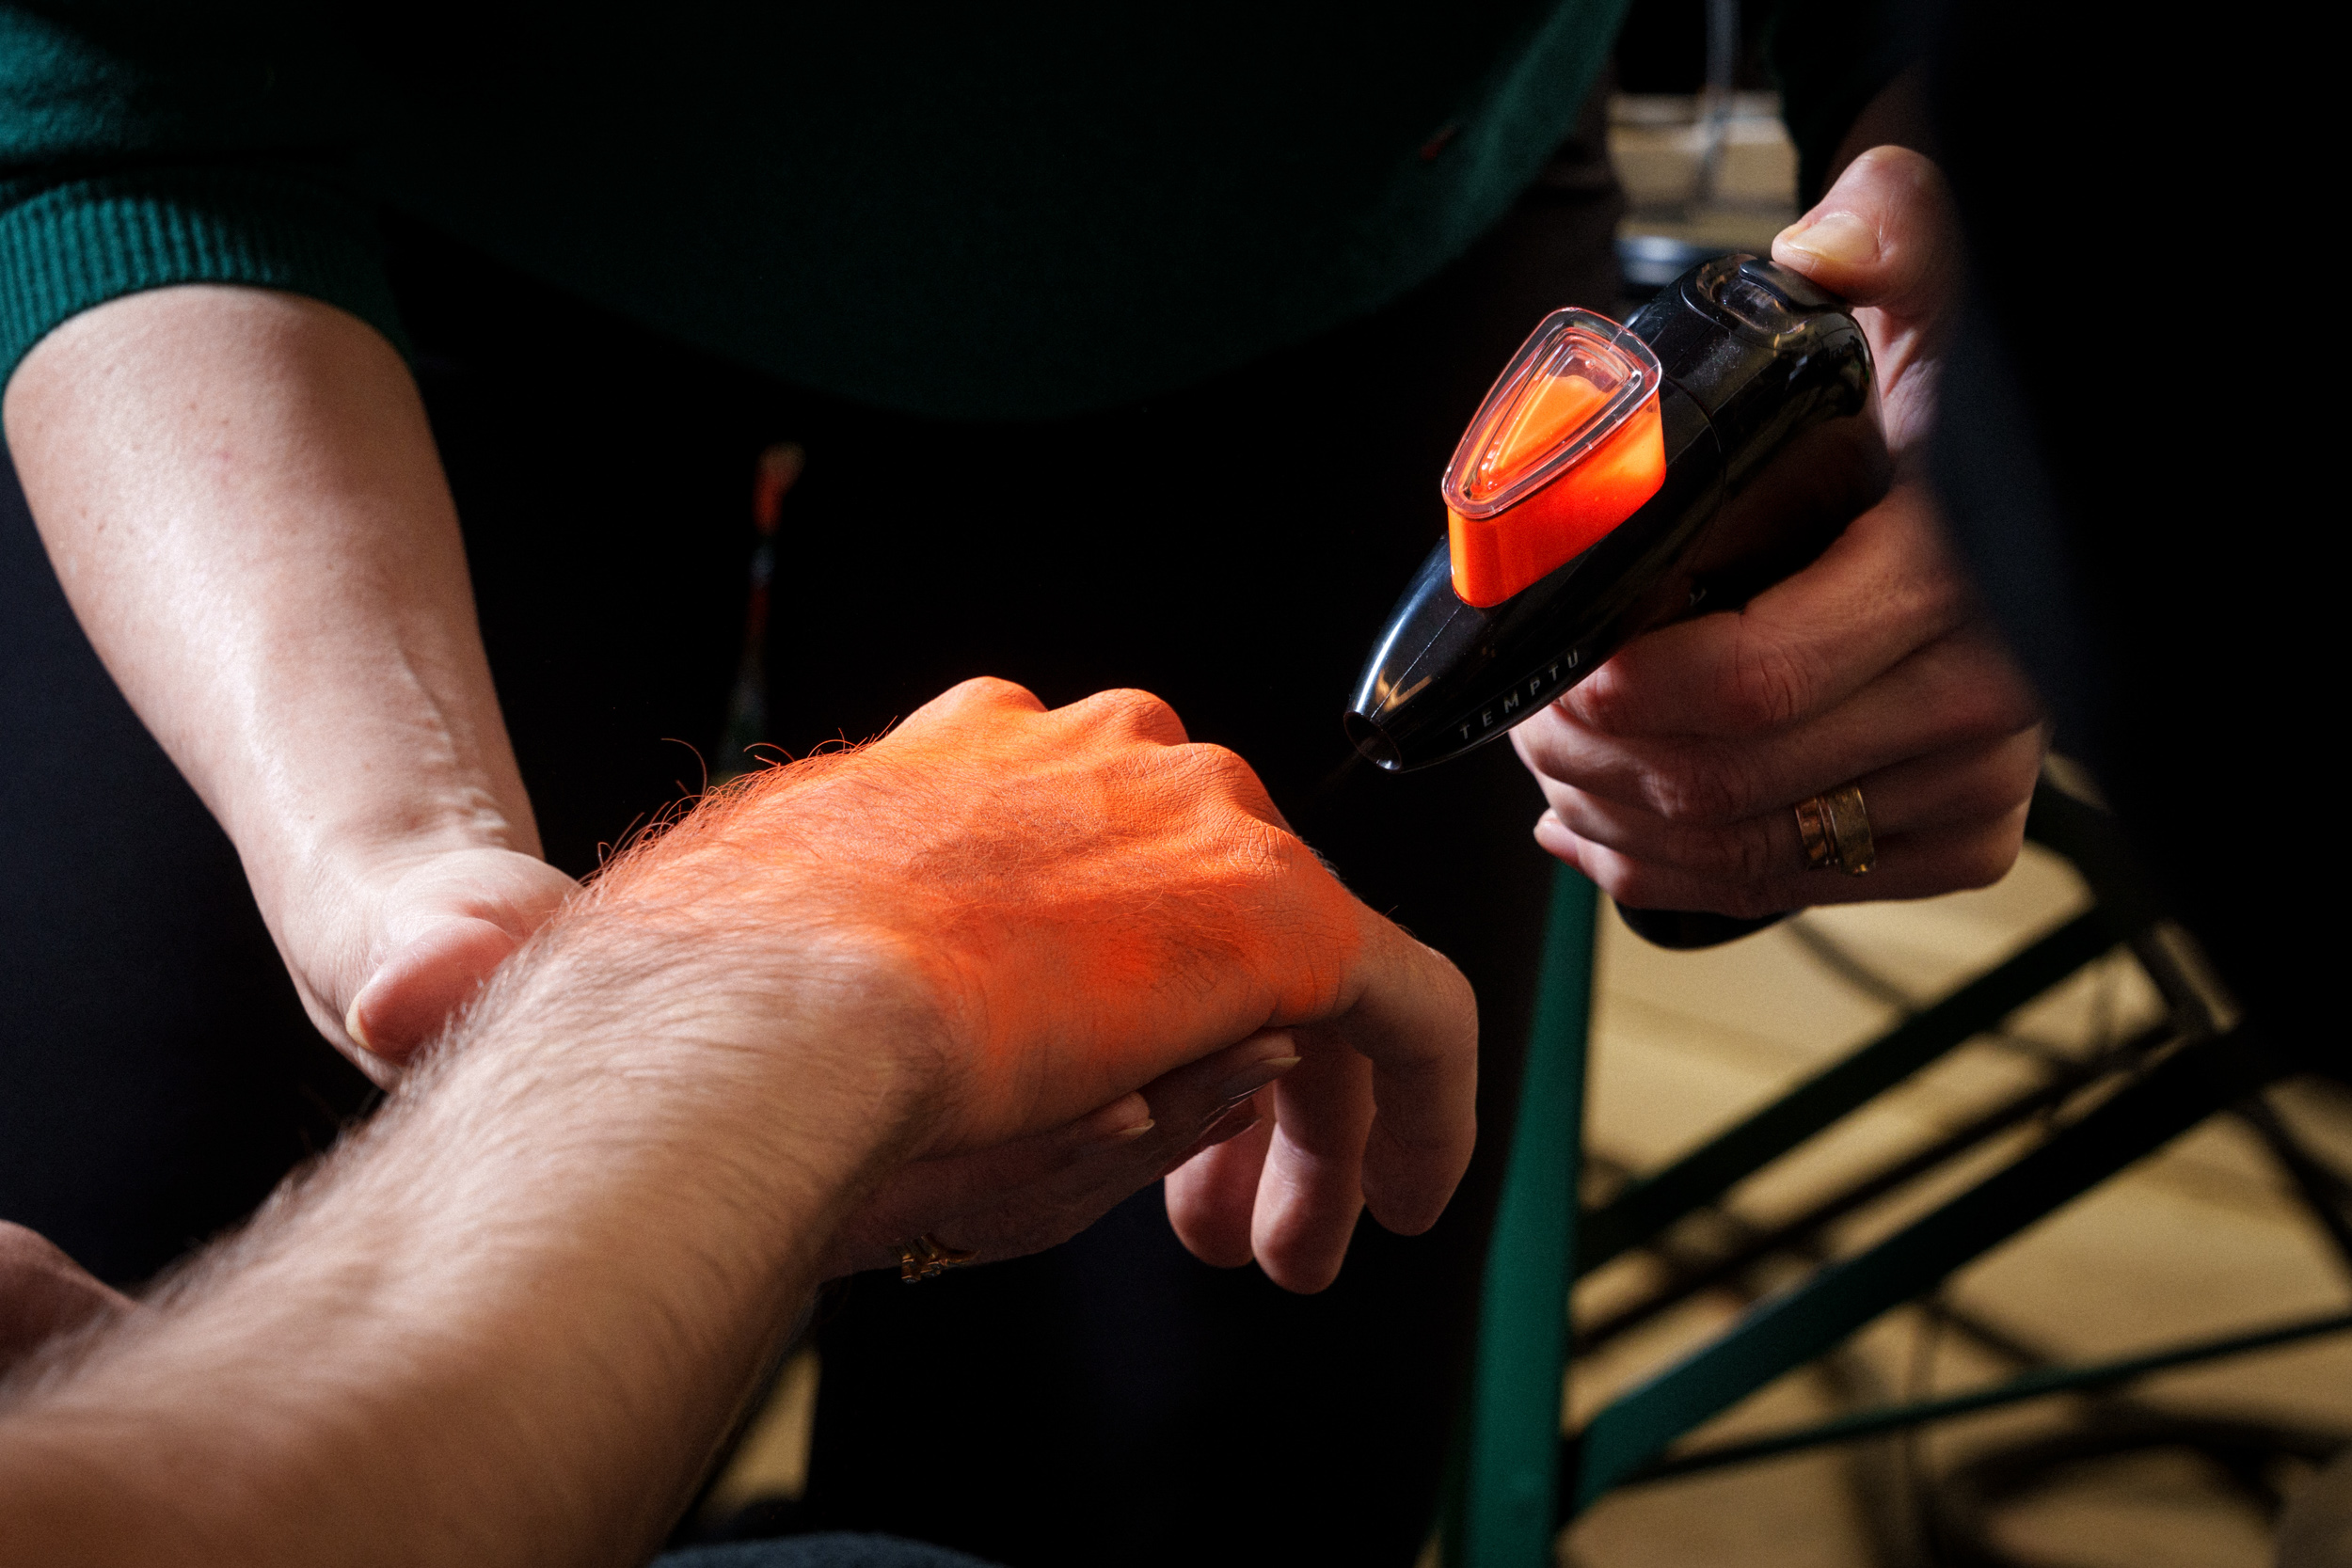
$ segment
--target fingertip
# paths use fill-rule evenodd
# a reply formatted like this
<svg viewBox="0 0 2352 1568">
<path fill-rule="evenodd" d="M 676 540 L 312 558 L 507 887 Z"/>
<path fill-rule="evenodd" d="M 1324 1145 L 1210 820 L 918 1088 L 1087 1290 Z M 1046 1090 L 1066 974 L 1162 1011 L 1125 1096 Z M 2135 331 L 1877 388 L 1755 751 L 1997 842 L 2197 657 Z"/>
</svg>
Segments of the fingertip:
<svg viewBox="0 0 2352 1568">
<path fill-rule="evenodd" d="M 1385 1117 L 1375 1122 L 1366 1147 L 1361 1183 L 1368 1212 L 1384 1228 L 1400 1235 L 1422 1235 L 1441 1219 L 1469 1166 L 1476 1144 L 1477 1129 L 1474 1109 L 1465 1122 L 1438 1130 L 1437 1135 L 1412 1144 L 1397 1138 L 1392 1118 Z"/>
<path fill-rule="evenodd" d="M 1092 1152 L 1126 1147 L 1156 1126 L 1149 1102 L 1140 1092 L 1129 1094 L 1081 1119 L 1072 1129 L 1072 1141 L 1080 1152 Z"/>
<path fill-rule="evenodd" d="M 1188 1251 L 1212 1267 L 1239 1268 L 1253 1261 L 1253 1211 L 1272 1124 L 1261 1120 L 1230 1139 L 1198 1154 L 1167 1175 L 1163 1195 L 1172 1229 Z"/>
<path fill-rule="evenodd" d="M 1910 149 L 1890 145 L 1869 149 L 1852 161 L 1817 204 L 1772 241 L 1772 259 L 1841 294 L 1855 306 L 1886 306 L 1899 309 L 1921 303 L 1917 295 L 1923 284 L 1935 278 L 1939 260 L 1948 251 L 1949 199 L 1934 161 Z"/>
<path fill-rule="evenodd" d="M 1335 1283 L 1343 1268 L 1354 1228 L 1353 1214 L 1343 1224 L 1288 1228 L 1288 1233 L 1277 1237 L 1256 1236 L 1255 1256 L 1261 1271 L 1279 1287 L 1293 1294 L 1309 1295 L 1322 1292 Z"/>
<path fill-rule="evenodd" d="M 1368 1169 L 1366 1183 L 1366 1206 L 1373 1218 L 1384 1228 L 1397 1235 L 1419 1236 L 1433 1228 L 1443 1215 L 1459 1179 L 1444 1183 L 1442 1192 L 1433 1195 L 1423 1180 L 1393 1186 Z"/>
<path fill-rule="evenodd" d="M 1879 263 L 1883 248 L 1878 226 L 1851 211 L 1823 203 L 1776 236 L 1772 246 L 1772 260 L 1835 289 L 1838 282 Z"/>
<path fill-rule="evenodd" d="M 448 922 L 391 956 L 357 993 L 342 1022 L 352 1039 L 371 1054 L 398 1065 L 426 1043 L 520 943 L 513 934 L 489 921 L 463 917 Z"/>
<path fill-rule="evenodd" d="M 1363 1208 L 1359 1177 L 1353 1171 L 1344 1176 L 1324 1168 L 1289 1144 L 1278 1125 L 1251 1228 L 1252 1250 L 1262 1271 L 1281 1289 L 1295 1294 L 1314 1294 L 1327 1288 L 1339 1275 Z"/>
<path fill-rule="evenodd" d="M 1162 1199 L 1169 1212 L 1169 1226 L 1184 1248 L 1215 1270 L 1239 1270 L 1257 1259 L 1249 1245 L 1249 1206 L 1256 1194 L 1256 1168 L 1235 1172 L 1232 1143 L 1220 1143 L 1170 1170 L 1162 1185 Z"/>
<path fill-rule="evenodd" d="M 344 1031 L 361 1051 L 388 1064 L 402 1065 L 421 1043 L 422 1034 L 410 1035 L 403 1026 L 402 1008 L 392 994 L 395 986 L 387 982 L 387 971 L 381 971 L 358 993 L 343 1019 Z"/>
<path fill-rule="evenodd" d="M 1548 809 L 1538 819 L 1534 830 L 1534 835 L 1540 847 L 1557 859 L 1581 869 L 1578 854 L 1578 839 L 1565 826 L 1555 811 Z"/>
</svg>

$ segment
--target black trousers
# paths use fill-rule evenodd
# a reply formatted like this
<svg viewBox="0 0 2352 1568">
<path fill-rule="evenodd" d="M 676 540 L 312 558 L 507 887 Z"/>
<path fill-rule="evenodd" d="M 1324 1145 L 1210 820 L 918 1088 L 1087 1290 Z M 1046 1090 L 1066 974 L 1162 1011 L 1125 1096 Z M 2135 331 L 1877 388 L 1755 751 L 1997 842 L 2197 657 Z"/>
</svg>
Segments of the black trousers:
<svg viewBox="0 0 2352 1568">
<path fill-rule="evenodd" d="M 1171 701 L 1196 738 L 1230 744 L 1256 765 L 1280 808 L 1362 896 L 1456 959 L 1482 998 L 1484 1146 L 1461 1196 L 1435 1231 L 1407 1241 L 1365 1223 L 1340 1283 L 1311 1299 L 1189 1259 L 1148 1191 L 1063 1249 L 909 1290 L 882 1275 L 858 1281 L 820 1333 L 824 1368 L 808 1512 L 822 1526 L 914 1535 L 1013 1563 L 1409 1562 L 1428 1526 L 1463 1370 L 1529 1008 L 1549 863 L 1529 837 L 1540 797 L 1505 749 L 1407 779 L 1351 770 L 1336 716 L 1374 628 L 1443 524 L 1435 480 L 1486 384 L 1545 309 L 1613 301 L 1615 191 L 1595 144 L 1574 144 L 1499 230 L 1444 276 L 1385 311 L 1202 386 L 1133 406 L 1042 425 L 946 424 L 812 396 L 675 347 L 423 231 L 393 226 L 395 273 L 438 444 L 460 506 L 493 673 L 552 861 L 577 874 L 652 811 L 697 786 L 722 728 L 745 612 L 753 462 L 770 442 L 800 441 L 810 462 L 786 503 L 768 656 L 773 741 L 790 751 L 873 734 L 960 678 L 996 673 L 1058 705 L 1107 686 L 1143 687 Z M 41 1229 L 110 1280 L 135 1282 L 246 1212 L 284 1170 L 363 1106 L 365 1085 L 308 1030 L 223 838 L 121 702 L 69 615 L 11 481 L 0 498 L 0 1214 Z"/>
</svg>

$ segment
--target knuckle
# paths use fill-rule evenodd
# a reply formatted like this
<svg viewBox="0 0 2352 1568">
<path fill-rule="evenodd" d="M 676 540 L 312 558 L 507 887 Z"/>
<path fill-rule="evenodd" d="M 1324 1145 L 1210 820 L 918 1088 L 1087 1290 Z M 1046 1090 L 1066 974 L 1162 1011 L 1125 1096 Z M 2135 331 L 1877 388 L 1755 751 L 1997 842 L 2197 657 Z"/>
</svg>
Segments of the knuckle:
<svg viewBox="0 0 2352 1568">
<path fill-rule="evenodd" d="M 1620 735 L 1641 733 L 1645 705 L 1639 680 L 1629 676 L 1622 657 L 1607 661 L 1554 705 L 1551 712 L 1559 716 L 1564 730 L 1580 721 L 1604 734 Z"/>
<path fill-rule="evenodd" d="M 2022 853 L 2026 812 L 2021 806 L 1984 832 L 1972 836 L 1963 853 L 1958 870 L 1962 887 L 1971 889 L 1988 887 L 2003 879 L 2014 866 Z"/>
<path fill-rule="evenodd" d="M 2021 840 L 2005 838 L 1986 840 L 1972 846 L 1963 853 L 1956 869 L 1955 891 L 1983 889 L 2003 879 L 2014 865 L 2021 851 Z"/>
<path fill-rule="evenodd" d="M 1751 819 L 1713 838 L 1718 849 L 1717 870 L 1726 879 L 1744 886 L 1757 884 L 1785 867 L 1779 864 L 1775 843 L 1762 821 Z"/>
<path fill-rule="evenodd" d="M 1965 768 L 1962 778 L 1955 782 L 1950 812 L 1961 819 L 1990 819 L 2005 817 L 2029 803 L 2039 770 L 2021 770 L 2009 757 L 1995 753 Z"/>
<path fill-rule="evenodd" d="M 1982 741 L 2004 737 L 2019 729 L 2022 718 L 2001 682 L 1978 677 L 1963 681 L 1948 701 L 1946 711 L 1947 724 L 1954 741 Z"/>
<path fill-rule="evenodd" d="M 1964 633 L 1946 642 L 1938 651 L 1941 675 L 1934 700 L 1947 736 L 1953 739 L 2004 739 L 2038 724 L 2042 712 L 2035 693 L 2001 647 Z"/>
<path fill-rule="evenodd" d="M 961 700 L 1042 709 L 1042 705 L 1028 689 L 1015 682 L 999 677 L 984 675 L 964 680 L 951 689 L 947 696 Z"/>
<path fill-rule="evenodd" d="M 1180 744 L 1186 738 L 1184 725 L 1172 706 L 1154 694 L 1136 689 L 1113 689 L 1097 693 L 1087 701 L 1104 721 L 1122 730 L 1150 737 L 1168 739 Z"/>
<path fill-rule="evenodd" d="M 1940 627 L 1960 627 L 1967 625 L 1976 610 L 1976 590 L 1956 562 L 1939 553 L 1938 557 L 1915 583 L 1913 614 L 1921 624 Z"/>
<path fill-rule="evenodd" d="M 1644 779 L 1645 800 L 1657 815 L 1678 827 L 1713 827 L 1753 815 L 1754 785 L 1732 753 L 1712 748 L 1692 748 L 1665 764 L 1652 768 Z"/>
<path fill-rule="evenodd" d="M 1321 865 L 1311 850 L 1279 820 L 1279 814 L 1251 766 L 1235 752 L 1218 744 L 1187 743 L 1168 752 L 1169 782 L 1178 800 L 1211 837 L 1230 873 L 1256 879 L 1285 880 L 1296 875 L 1310 863 Z"/>
<path fill-rule="evenodd" d="M 1657 879 L 1637 863 L 1614 856 L 1597 864 L 1588 864 L 1583 867 L 1584 874 L 1617 905 L 1643 910 L 1655 907 Z"/>
<path fill-rule="evenodd" d="M 1184 763 L 1200 784 L 1228 798 L 1240 795 L 1252 800 L 1263 792 L 1257 774 L 1248 762 L 1230 748 L 1215 743 L 1189 743 L 1183 747 Z"/>
<path fill-rule="evenodd" d="M 1754 636 L 1743 639 L 1727 668 L 1719 699 L 1724 721 L 1741 731 L 1759 733 L 1779 729 L 1800 718 L 1813 706 L 1813 695 L 1820 686 L 1818 674 L 1802 650 L 1777 639 Z"/>
<path fill-rule="evenodd" d="M 1576 751 L 1575 723 L 1557 703 L 1512 732 L 1511 742 L 1526 766 L 1541 777 L 1566 780 L 1574 770 Z"/>
</svg>

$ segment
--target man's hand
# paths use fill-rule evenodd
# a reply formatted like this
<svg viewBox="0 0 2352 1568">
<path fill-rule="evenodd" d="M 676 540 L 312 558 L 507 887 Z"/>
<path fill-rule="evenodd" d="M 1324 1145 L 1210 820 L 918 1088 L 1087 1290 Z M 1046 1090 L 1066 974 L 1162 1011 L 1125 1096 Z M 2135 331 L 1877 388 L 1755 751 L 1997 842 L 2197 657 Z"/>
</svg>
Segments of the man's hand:
<svg viewBox="0 0 2352 1568">
<path fill-rule="evenodd" d="M 7 436 L 42 535 L 74 610 L 127 696 L 229 832 L 305 1006 L 323 1032 L 386 1085 L 575 891 L 543 862 L 476 630 L 457 523 L 417 391 L 393 348 L 358 320 L 310 300 L 249 289 L 190 285 L 119 298 L 69 322 L 34 348 L 7 387 Z M 993 706 L 967 726 L 975 692 L 954 694 L 868 752 L 749 786 L 630 875 L 644 877 L 726 820 L 743 842 L 706 861 L 713 909 L 781 865 L 771 852 L 797 844 L 828 868 L 818 886 L 794 876 L 783 923 L 838 917 L 824 942 L 887 935 L 955 1012 L 938 1041 L 961 1079 L 926 1078 L 949 1110 L 925 1164 L 887 1189 L 850 1231 L 869 1258 L 894 1227 L 930 1213 L 994 1254 L 1041 1243 L 1183 1157 L 1197 1135 L 1192 1078 L 1144 1087 L 1265 1028 L 1345 1019 L 1344 1031 L 1302 1031 L 1297 1090 L 1266 1097 L 1287 1134 L 1266 1151 L 1263 1203 L 1229 1182 L 1210 1209 L 1258 1233 L 1268 1272 L 1308 1289 L 1334 1272 L 1362 1193 L 1399 1229 L 1433 1223 L 1470 1142 L 1467 1012 L 1453 971 L 1356 906 L 1286 831 L 1237 758 L 1188 746 L 1164 706 L 1130 693 L 1049 716 L 992 688 Z M 1069 1162 L 1070 1151 L 1135 1123 L 1136 1091 L 1176 1107 L 1124 1154 Z M 1413 975 L 1446 1027 L 1395 1016 Z M 1104 771 L 1114 736 L 1133 776 Z M 1038 1030 L 1059 1031 L 1055 1051 L 1029 1049 Z M 1077 748 L 1057 763 L 1041 735 Z"/>
<path fill-rule="evenodd" d="M 1354 900 L 1279 821 L 1249 769 L 1226 751 L 1189 744 L 1165 705 L 1120 691 L 1050 712 L 1015 686 L 982 680 L 956 689 L 875 745 L 739 781 L 619 858 L 516 952 L 364 1128 L 131 1314 L 0 1393 L 0 1535 L 26 1560 L 158 1563 L 644 1562 L 675 1519 L 742 1395 L 867 1199 L 873 1248 L 950 1213 L 972 1226 L 947 1245 L 1032 1245 L 1040 1205 L 1005 1221 L 989 1189 L 1060 1190 L 1073 1212 L 1271 1109 L 1260 1180 L 1213 1196 L 1211 1224 L 1257 1232 L 1269 1274 L 1307 1289 L 1329 1277 L 1361 1205 L 1404 1231 L 1433 1223 L 1470 1157 L 1475 1008 L 1453 967 Z M 1095 1116 L 1097 1142 L 1133 1132 L 1139 1108 L 1168 1128 L 1143 1165 L 1033 1141 Z"/>
<path fill-rule="evenodd" d="M 1261 1135 L 1236 1140 L 1213 1191 L 1186 1190 L 1179 1228 L 1240 1237 L 1271 1276 L 1291 1289 L 1318 1290 L 1334 1276 L 1362 1207 L 1391 1229 L 1415 1234 L 1436 1222 L 1467 1164 L 1474 1138 L 1475 1018 L 1469 989 L 1451 965 L 1357 902 L 1284 825 L 1251 770 L 1229 751 L 1188 743 L 1173 711 L 1142 692 L 1110 692 L 1050 712 L 1019 687 L 985 679 L 957 687 L 870 747 L 740 781 L 599 878 L 583 916 L 625 909 L 681 953 L 726 954 L 727 967 L 706 983 L 741 990 L 757 1017 L 764 942 L 845 953 L 860 974 L 898 974 L 919 1003 L 897 1060 L 871 1064 L 887 1104 L 908 1096 L 918 1160 L 981 1154 L 1016 1164 L 1040 1152 L 1002 1149 L 1103 1112 L 1140 1121 L 1119 1102 L 1155 1081 L 1227 1052 L 1216 1065 L 1161 1087 L 1175 1111 L 1140 1180 L 1199 1147 L 1222 1102 L 1251 1092 L 1268 1116 Z M 1246 1061 L 1231 1051 L 1271 1030 L 1289 1034 Z M 941 1232 L 950 1245 L 1001 1240 Z M 886 1241 L 870 1227 L 852 1244 Z M 1095 1124 L 1079 1140 L 1123 1129 Z"/>
<path fill-rule="evenodd" d="M 1041 1251 L 1071 1239 L 1130 1196 L 1201 1151 L 1256 1130 L 1269 1114 L 1262 1092 L 1301 1061 L 1293 1035 L 1271 1030 L 1170 1073 L 1069 1127 L 977 1152 L 917 1160 L 901 1168 L 867 1199 L 834 1237 L 822 1266 L 828 1277 L 898 1263 L 901 1244 L 922 1234 L 975 1255 L 974 1262 L 988 1262 Z M 1251 1192 L 1234 1205 L 1233 1221 L 1248 1230 L 1256 1180 L 1253 1168 Z"/>
<path fill-rule="evenodd" d="M 1877 148 L 1852 162 L 1820 203 L 1776 240 L 1772 257 L 1851 301 L 1874 352 L 1882 421 L 1895 464 L 1894 486 L 1852 521 L 1818 562 L 1734 611 L 1708 615 L 1641 637 L 1513 737 L 1550 804 L 1535 830 L 1539 843 L 1628 906 L 1754 916 L 1814 904 L 1927 895 L 1993 882 L 2014 863 L 2045 739 L 2037 705 L 1944 544 L 1923 470 L 1941 346 L 1958 308 L 1958 226 L 1942 177 L 1929 160 L 1899 148 Z M 1877 840 L 1877 869 L 1865 878 L 1807 871 L 1793 805 L 1851 782 L 1861 785 Z"/>
</svg>

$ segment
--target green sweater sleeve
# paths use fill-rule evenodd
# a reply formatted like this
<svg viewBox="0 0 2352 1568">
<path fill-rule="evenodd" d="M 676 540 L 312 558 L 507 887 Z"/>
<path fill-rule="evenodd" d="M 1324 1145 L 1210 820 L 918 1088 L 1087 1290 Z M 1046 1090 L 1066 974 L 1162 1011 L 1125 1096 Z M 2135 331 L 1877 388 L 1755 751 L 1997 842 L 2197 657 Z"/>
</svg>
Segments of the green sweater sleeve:
<svg viewBox="0 0 2352 1568">
<path fill-rule="evenodd" d="M 1820 197 L 1836 147 L 1872 98 L 1925 51 L 1931 24 L 1926 0 L 1783 0 L 1772 14 L 1764 42 L 1766 60 L 1782 91 L 1784 117 L 1800 156 L 1800 199 L 1807 204 Z"/>
<path fill-rule="evenodd" d="M 0 4 L 0 385 L 43 336 L 77 313 L 130 293 L 186 282 L 233 283 L 301 293 L 356 314 L 405 347 L 369 204 L 343 184 L 340 169 L 350 144 L 356 80 L 332 32 L 292 10 L 189 6 Z"/>
</svg>

